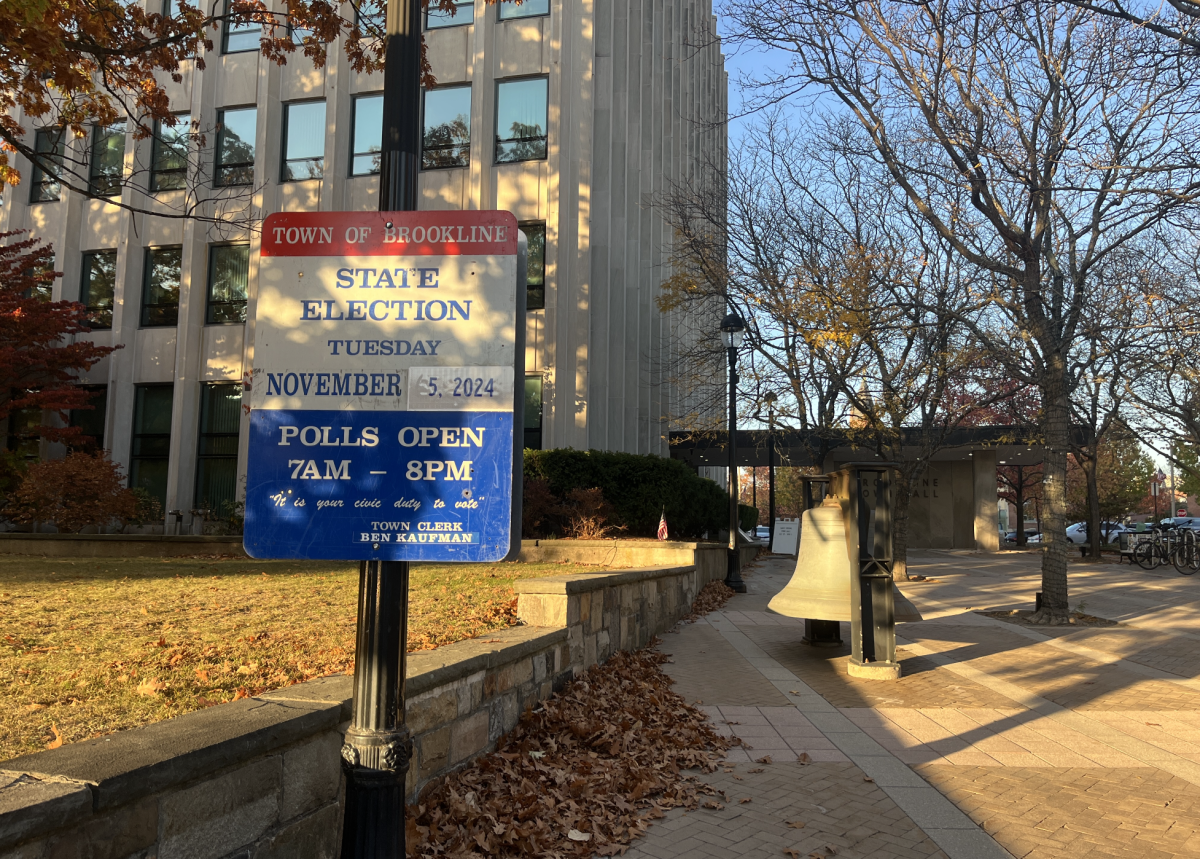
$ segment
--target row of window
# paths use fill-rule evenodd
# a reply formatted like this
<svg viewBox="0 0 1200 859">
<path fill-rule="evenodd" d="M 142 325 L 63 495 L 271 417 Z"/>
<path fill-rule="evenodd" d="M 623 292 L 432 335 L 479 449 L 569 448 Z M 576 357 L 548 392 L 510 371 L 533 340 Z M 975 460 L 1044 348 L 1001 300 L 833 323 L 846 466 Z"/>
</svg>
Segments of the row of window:
<svg viewBox="0 0 1200 859">
<path fill-rule="evenodd" d="M 541 160 L 547 158 L 548 80 L 544 77 L 497 81 L 495 163 Z M 471 137 L 471 86 L 467 85 L 431 89 L 424 93 L 422 165 L 426 169 L 466 166 L 469 162 Z M 281 182 L 319 179 L 324 175 L 326 126 L 326 109 L 324 100 L 285 103 L 283 117 Z M 218 186 L 251 185 L 254 181 L 257 107 L 218 110 L 213 182 Z M 150 191 L 180 190 L 186 187 L 191 126 L 189 114 L 176 114 L 174 126 L 156 122 L 151 155 Z M 379 174 L 383 119 L 383 94 L 355 96 L 352 106 L 350 176 Z M 89 162 L 89 189 L 100 197 L 120 195 L 124 168 L 125 122 L 106 127 L 98 126 L 93 131 Z M 66 131 L 60 128 L 37 130 L 33 148 L 48 163 L 61 165 L 65 154 Z M 36 203 L 59 200 L 62 193 L 58 181 L 35 163 L 32 173 L 30 201 Z"/>
<path fill-rule="evenodd" d="M 205 324 L 241 323 L 245 321 L 248 289 L 249 244 L 224 244 L 209 246 Z M 182 248 L 178 246 L 146 248 L 145 254 L 140 322 L 141 327 L 173 326 L 177 325 L 182 273 Z M 88 308 L 91 328 L 96 329 L 111 329 L 113 308 L 116 292 L 116 250 L 84 252 L 79 300 Z M 529 250 L 527 310 L 543 309 L 545 298 L 545 223 L 521 223 L 520 228 L 527 238 Z"/>
<path fill-rule="evenodd" d="M 241 323 L 245 321 L 248 289 L 249 244 L 211 245 L 209 251 L 205 322 L 209 324 Z M 142 327 L 173 326 L 177 324 L 182 270 L 182 247 L 172 246 L 146 248 L 140 323 Z M 94 329 L 111 329 L 113 307 L 116 291 L 116 250 L 84 252 L 79 300 L 88 308 L 90 326 Z"/>
<path fill-rule="evenodd" d="M 226 54 L 261 51 L 262 28 L 258 24 L 251 22 L 240 23 L 232 23 L 225 27 L 222 38 L 222 53 Z M 427 9 L 425 17 L 425 30 L 431 30 L 474 24 L 474 0 L 460 0 L 455 2 L 453 11 L 445 11 L 438 7 Z M 549 0 L 505 0 L 499 4 L 498 17 L 500 21 L 546 16 L 550 14 Z M 384 33 L 386 13 L 383 9 L 367 13 L 356 7 L 356 23 L 364 33 Z M 306 29 L 288 26 L 293 42 L 298 45 L 302 44 L 312 35 Z M 174 13 L 174 0 L 166 0 L 165 13 L 169 16 Z"/>
</svg>

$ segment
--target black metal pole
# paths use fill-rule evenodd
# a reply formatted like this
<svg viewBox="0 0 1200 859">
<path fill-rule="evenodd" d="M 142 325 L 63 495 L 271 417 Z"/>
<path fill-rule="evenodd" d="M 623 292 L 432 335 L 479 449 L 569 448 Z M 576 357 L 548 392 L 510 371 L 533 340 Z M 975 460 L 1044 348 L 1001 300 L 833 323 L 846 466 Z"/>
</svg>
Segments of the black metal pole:
<svg viewBox="0 0 1200 859">
<path fill-rule="evenodd" d="M 352 718 L 342 751 L 346 787 L 341 859 L 402 859 L 405 855 L 405 783 L 413 749 L 405 720 L 405 690 L 409 562 L 365 561 L 360 563 L 359 597 Z M 419 0 L 387 0 L 385 70 L 379 211 L 417 211 L 420 146 L 420 66 L 422 5 Z"/>
<path fill-rule="evenodd" d="M 346 787 L 341 859 L 403 859 L 405 851 L 404 798 L 405 779 L 411 758 L 411 742 L 404 720 L 404 685 L 406 662 L 407 597 L 409 572 L 408 562 L 365 561 L 360 564 L 359 598 L 352 721 L 342 750 Z"/>
<path fill-rule="evenodd" d="M 769 536 L 768 543 L 769 549 L 773 544 L 774 528 L 776 516 L 775 509 L 775 450 L 773 434 L 773 404 L 769 407 L 768 436 L 768 502 Z"/>
<path fill-rule="evenodd" d="M 740 574 L 740 560 L 737 540 L 739 521 L 738 509 L 739 495 L 737 457 L 736 429 L 737 425 L 736 392 L 738 377 L 736 369 L 737 363 L 737 348 L 731 345 L 728 349 L 729 365 L 729 411 L 728 422 L 729 430 L 728 463 L 729 495 L 730 499 L 728 566 L 725 584 L 738 593 L 745 593 L 747 588 Z"/>
<path fill-rule="evenodd" d="M 383 131 L 381 146 L 380 211 L 416 211 L 418 207 L 417 183 L 419 170 L 421 127 L 421 81 L 420 68 L 422 6 L 420 0 L 387 0 L 387 39 L 384 80 Z"/>
</svg>

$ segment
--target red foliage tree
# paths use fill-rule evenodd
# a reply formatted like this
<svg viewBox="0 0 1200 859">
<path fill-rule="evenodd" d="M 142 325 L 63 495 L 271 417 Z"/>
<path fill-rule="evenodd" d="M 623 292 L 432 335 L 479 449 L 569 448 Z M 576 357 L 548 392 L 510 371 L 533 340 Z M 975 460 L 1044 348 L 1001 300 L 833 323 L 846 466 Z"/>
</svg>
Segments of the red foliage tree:
<svg viewBox="0 0 1200 859">
<path fill-rule="evenodd" d="M 78 385 L 78 376 L 115 349 L 75 337 L 89 331 L 87 307 L 77 302 L 47 300 L 52 284 L 62 273 L 53 271 L 54 248 L 32 239 L 10 241 L 23 231 L 0 233 L 0 426 L 6 426 L 12 413 L 28 409 L 58 412 L 64 426 L 41 425 L 30 430 L 31 435 L 65 443 L 80 443 L 84 436 L 78 428 L 67 426 L 69 410 L 91 408 L 88 392 Z"/>
<path fill-rule="evenodd" d="M 127 488 L 119 468 L 102 453 L 94 455 L 74 451 L 64 459 L 39 462 L 30 466 L 17 490 L 13 493 L 5 512 L 16 522 L 27 524 L 54 522 L 61 532 L 78 532 L 89 526 L 103 527 L 112 524 L 122 525 L 138 516 L 139 504 L 137 495 Z"/>
</svg>

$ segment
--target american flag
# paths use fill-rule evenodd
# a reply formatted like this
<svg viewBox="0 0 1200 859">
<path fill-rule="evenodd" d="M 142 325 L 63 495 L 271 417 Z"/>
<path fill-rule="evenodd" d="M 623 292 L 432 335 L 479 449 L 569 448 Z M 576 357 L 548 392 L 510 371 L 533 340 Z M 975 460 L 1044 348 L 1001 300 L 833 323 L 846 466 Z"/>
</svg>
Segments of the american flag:
<svg viewBox="0 0 1200 859">
<path fill-rule="evenodd" d="M 667 521 L 665 517 L 665 508 L 664 508 L 657 531 L 657 539 L 663 541 L 668 540 L 668 528 Z"/>
</svg>

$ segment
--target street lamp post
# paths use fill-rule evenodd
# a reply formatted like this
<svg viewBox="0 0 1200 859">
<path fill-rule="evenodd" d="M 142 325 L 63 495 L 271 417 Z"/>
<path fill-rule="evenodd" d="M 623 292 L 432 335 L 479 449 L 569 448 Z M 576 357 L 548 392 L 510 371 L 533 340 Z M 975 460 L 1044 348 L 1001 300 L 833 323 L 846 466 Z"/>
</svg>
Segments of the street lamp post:
<svg viewBox="0 0 1200 859">
<path fill-rule="evenodd" d="M 768 525 L 769 530 L 768 545 L 768 551 L 773 545 L 775 517 L 775 447 L 773 435 L 774 407 L 778 396 L 772 391 L 765 394 L 764 399 L 768 406 Z"/>
<path fill-rule="evenodd" d="M 739 551 L 737 540 L 739 521 L 738 501 L 739 497 L 736 436 L 737 420 L 736 404 L 737 370 L 737 352 L 744 338 L 745 323 L 736 312 L 731 312 L 721 321 L 720 328 L 724 345 L 727 349 L 729 365 L 728 464 L 729 496 L 729 543 L 726 585 L 738 593 L 745 593 L 747 589 L 741 577 Z"/>
<path fill-rule="evenodd" d="M 360 561 L 359 592 L 352 713 L 342 752 L 346 784 L 341 852 L 342 859 L 402 859 L 406 855 L 404 789 L 412 753 L 412 742 L 405 721 L 405 684 L 409 565 L 408 561 Z M 386 0 L 386 58 L 384 86 L 379 207 L 381 212 L 418 210 L 421 23 L 423 4 L 418 0 Z"/>
</svg>

